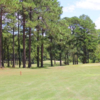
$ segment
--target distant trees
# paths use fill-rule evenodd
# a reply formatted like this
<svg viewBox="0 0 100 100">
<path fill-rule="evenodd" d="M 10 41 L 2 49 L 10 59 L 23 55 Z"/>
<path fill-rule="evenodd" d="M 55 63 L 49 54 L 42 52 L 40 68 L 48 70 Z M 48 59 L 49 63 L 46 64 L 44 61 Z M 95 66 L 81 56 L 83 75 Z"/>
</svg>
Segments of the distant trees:
<svg viewBox="0 0 100 100">
<path fill-rule="evenodd" d="M 74 36 L 72 40 L 74 52 L 73 53 L 73 65 L 75 60 L 74 57 L 76 54 L 77 56 L 77 61 L 79 58 L 81 62 L 82 61 L 84 63 L 88 63 L 89 58 L 89 54 L 94 52 L 97 44 L 97 37 L 95 27 L 95 25 L 89 17 L 85 15 L 81 15 L 79 18 L 75 17 L 73 17 L 69 20 L 70 22 L 70 28 L 72 32 L 73 37 Z M 78 64 L 78 61 L 77 62 Z"/>
</svg>

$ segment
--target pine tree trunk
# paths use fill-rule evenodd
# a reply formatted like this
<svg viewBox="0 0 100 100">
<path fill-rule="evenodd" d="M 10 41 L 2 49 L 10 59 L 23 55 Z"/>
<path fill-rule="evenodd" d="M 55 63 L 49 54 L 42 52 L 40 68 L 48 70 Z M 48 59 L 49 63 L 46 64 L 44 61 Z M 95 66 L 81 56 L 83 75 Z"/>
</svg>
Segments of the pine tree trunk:
<svg viewBox="0 0 100 100">
<path fill-rule="evenodd" d="M 65 66 L 67 63 L 66 52 L 65 55 Z"/>
<path fill-rule="evenodd" d="M 56 52 L 54 54 L 54 65 L 56 65 Z M 54 41 L 54 50 L 56 51 L 56 45 Z"/>
<path fill-rule="evenodd" d="M 89 50 L 88 52 L 88 64 L 89 62 Z"/>
<path fill-rule="evenodd" d="M 3 49 L 4 53 L 4 62 L 6 58 L 6 43 L 7 45 L 6 41 L 6 37 L 4 40 L 4 51 Z"/>
<path fill-rule="evenodd" d="M 4 55 L 4 59 L 3 59 L 5 63 L 6 59 L 7 54 L 6 56 L 7 52 L 6 54 L 7 42 L 7 38 L 5 36 L 4 41 L 4 47 L 3 51 Z"/>
<path fill-rule="evenodd" d="M 77 46 L 77 65 L 78 63 L 78 44 Z M 77 45 L 78 43 L 78 38 L 77 40 Z"/>
<path fill-rule="evenodd" d="M 25 42 L 25 15 L 23 10 L 23 68 L 26 68 L 26 55 Z M 24 8 L 23 9 L 24 11 Z"/>
<path fill-rule="evenodd" d="M 39 67 L 39 45 L 38 43 L 37 50 L 37 67 Z M 37 38 L 37 42 L 39 42 L 39 30 L 38 28 Z"/>
<path fill-rule="evenodd" d="M 53 59 L 52 50 L 52 46 L 50 46 L 50 56 L 51 66 L 53 66 Z M 52 36 L 51 38 L 51 44 L 52 42 Z"/>
<path fill-rule="evenodd" d="M 20 42 L 19 29 L 19 11 L 18 13 L 18 56 L 19 60 L 18 58 L 19 62 L 19 69 L 21 66 L 21 55 L 20 46 Z"/>
<path fill-rule="evenodd" d="M 85 65 L 86 61 L 86 56 L 84 54 L 83 62 Z"/>
<path fill-rule="evenodd" d="M 32 67 L 31 66 L 31 28 L 29 28 L 29 57 L 28 68 Z M 30 7 L 30 14 L 29 12 L 30 18 L 30 22 L 32 18 L 31 13 L 32 9 Z"/>
<path fill-rule="evenodd" d="M 87 61 L 87 56 L 86 47 L 84 45 L 84 52 L 83 59 L 83 63 L 86 63 Z"/>
<path fill-rule="evenodd" d="M 14 45 L 14 26 L 13 29 L 13 63 L 12 67 L 15 68 L 15 56 Z"/>
<path fill-rule="evenodd" d="M 68 50 L 67 53 L 67 65 L 69 65 L 69 59 Z"/>
<path fill-rule="evenodd" d="M 43 67 L 43 44 L 42 42 L 41 49 L 41 67 Z M 43 36 L 44 30 L 42 28 L 42 38 Z"/>
<path fill-rule="evenodd" d="M 73 66 L 75 63 L 74 55 L 75 56 L 73 53 Z"/>
<path fill-rule="evenodd" d="M 7 43 L 7 55 L 8 63 L 8 67 L 10 67 L 9 60 L 9 45 Z"/>
<path fill-rule="evenodd" d="M 31 28 L 29 28 L 29 57 L 28 68 L 32 67 L 31 66 Z"/>
<path fill-rule="evenodd" d="M 1 46 L 2 50 L 2 67 L 4 67 L 4 51 L 3 48 L 4 47 L 3 43 L 4 45 L 3 40 L 3 34 L 2 37 L 2 48 Z"/>
<path fill-rule="evenodd" d="M 2 66 L 2 6 L 1 8 L 0 11 L 1 9 L 0 14 L 0 69 Z"/>
<path fill-rule="evenodd" d="M 13 65 L 12 60 L 11 58 L 11 65 Z"/>
<path fill-rule="evenodd" d="M 61 46 L 61 44 L 60 47 L 60 66 L 62 66 L 62 60 L 61 58 L 62 56 Z M 60 41 L 61 43 L 61 38 Z"/>
<path fill-rule="evenodd" d="M 77 55 L 77 65 L 78 63 L 78 53 Z"/>
<path fill-rule="evenodd" d="M 53 60 L 52 53 L 50 53 L 50 54 L 51 66 L 53 66 Z"/>
<path fill-rule="evenodd" d="M 62 58 L 61 60 L 62 53 L 60 53 L 60 66 L 62 66 Z"/>
</svg>

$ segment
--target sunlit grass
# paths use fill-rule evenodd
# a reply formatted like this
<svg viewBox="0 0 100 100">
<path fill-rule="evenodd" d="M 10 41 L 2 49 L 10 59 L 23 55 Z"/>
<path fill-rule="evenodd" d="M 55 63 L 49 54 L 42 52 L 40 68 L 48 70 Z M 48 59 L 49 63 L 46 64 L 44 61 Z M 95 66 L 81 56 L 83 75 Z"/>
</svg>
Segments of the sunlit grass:
<svg viewBox="0 0 100 100">
<path fill-rule="evenodd" d="M 100 65 L 99 63 L 97 64 L 87 64 L 75 65 L 52 67 L 48 67 L 40 69 L 27 69 L 29 68 L 24 69 L 20 68 L 22 69 L 15 68 L 17 69 L 12 69 L 6 68 L 0 69 L 0 100 L 100 100 Z M 23 74 L 21 75 L 20 76 L 20 71 Z M 48 61 L 46 61 L 47 63 L 48 65 Z"/>
</svg>

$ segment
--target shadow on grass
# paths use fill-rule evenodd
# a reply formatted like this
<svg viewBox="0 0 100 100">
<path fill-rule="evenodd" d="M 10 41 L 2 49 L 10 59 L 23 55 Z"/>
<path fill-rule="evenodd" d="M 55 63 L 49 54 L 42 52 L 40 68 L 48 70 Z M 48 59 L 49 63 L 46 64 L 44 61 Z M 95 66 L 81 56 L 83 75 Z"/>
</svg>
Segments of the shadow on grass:
<svg viewBox="0 0 100 100">
<path fill-rule="evenodd" d="M 28 64 L 26 64 L 26 68 L 23 68 L 23 66 L 22 64 L 20 68 L 19 67 L 19 65 L 15 65 L 15 68 L 11 67 L 13 66 L 11 64 L 10 67 L 5 66 L 4 68 L 17 69 L 48 69 L 51 67 L 58 67 L 59 66 L 60 67 L 65 66 L 70 66 L 68 65 L 62 64 L 62 66 L 60 66 L 60 63 L 58 62 L 55 63 L 57 64 L 52 63 L 55 65 L 51 66 L 51 65 L 49 61 L 44 61 L 44 63 L 43 67 L 39 66 L 38 68 L 36 64 L 36 63 L 31 65 L 31 68 L 28 68 Z"/>
</svg>

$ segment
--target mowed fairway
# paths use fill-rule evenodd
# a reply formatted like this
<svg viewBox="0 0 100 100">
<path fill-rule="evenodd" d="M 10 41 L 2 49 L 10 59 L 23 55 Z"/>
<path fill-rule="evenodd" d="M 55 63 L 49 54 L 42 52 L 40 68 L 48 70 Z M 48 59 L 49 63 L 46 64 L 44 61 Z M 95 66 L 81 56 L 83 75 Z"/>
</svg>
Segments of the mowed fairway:
<svg viewBox="0 0 100 100">
<path fill-rule="evenodd" d="M 15 69 L 11 69 L 7 68 L 3 69 L 0 69 L 0 100 L 100 100 L 100 64 L 86 64 L 82 65 L 73 65 L 65 66 L 59 67 L 61 66 L 56 67 L 52 67 L 37 69 Z M 22 73 L 22 75 L 20 75 L 20 70 Z"/>
</svg>

